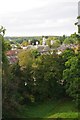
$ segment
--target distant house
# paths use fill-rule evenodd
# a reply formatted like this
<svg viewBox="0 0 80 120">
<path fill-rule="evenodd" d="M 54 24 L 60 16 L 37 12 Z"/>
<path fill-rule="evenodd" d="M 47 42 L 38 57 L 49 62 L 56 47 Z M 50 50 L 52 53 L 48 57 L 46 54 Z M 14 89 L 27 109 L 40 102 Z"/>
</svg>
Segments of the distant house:
<svg viewBox="0 0 80 120">
<path fill-rule="evenodd" d="M 38 45 L 37 48 L 38 52 L 42 53 L 40 54 L 47 53 L 49 50 L 50 52 L 50 47 L 47 45 Z"/>
<path fill-rule="evenodd" d="M 10 64 L 16 63 L 18 59 L 17 57 L 18 51 L 16 50 L 10 50 L 6 52 L 6 55 Z"/>
<path fill-rule="evenodd" d="M 43 39 L 42 45 L 46 45 L 46 38 L 44 36 Z"/>
<path fill-rule="evenodd" d="M 74 44 L 65 45 L 67 44 L 62 44 L 61 46 L 57 48 L 57 52 L 58 50 L 57 54 L 60 54 L 64 51 L 69 48 L 70 49 L 74 49 L 78 46 Z"/>
<path fill-rule="evenodd" d="M 43 53 L 44 52 L 48 52 L 50 49 L 51 48 L 47 45 L 40 45 L 36 44 L 38 45 L 27 45 L 29 46 L 22 48 L 27 50 L 36 49 L 39 51 L 37 52 Z"/>
<path fill-rule="evenodd" d="M 27 49 L 27 46 L 23 47 L 25 46 L 22 46 L 22 49 Z"/>
<path fill-rule="evenodd" d="M 11 50 L 16 50 L 17 48 L 18 47 L 14 44 L 11 44 L 11 48 L 12 46 Z"/>
</svg>

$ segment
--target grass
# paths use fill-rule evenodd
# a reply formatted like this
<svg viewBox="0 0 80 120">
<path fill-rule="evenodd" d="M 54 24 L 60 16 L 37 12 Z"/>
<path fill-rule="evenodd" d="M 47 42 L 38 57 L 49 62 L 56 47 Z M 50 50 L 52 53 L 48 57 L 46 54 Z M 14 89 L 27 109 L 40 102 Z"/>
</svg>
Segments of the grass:
<svg viewBox="0 0 80 120">
<path fill-rule="evenodd" d="M 60 100 L 58 101 L 47 101 L 43 103 L 35 104 L 33 104 L 26 106 L 25 105 L 23 109 L 22 107 L 22 111 L 21 116 L 24 118 L 78 118 L 78 113 L 76 108 L 75 107 L 74 103 L 72 101 L 66 100 Z"/>
</svg>

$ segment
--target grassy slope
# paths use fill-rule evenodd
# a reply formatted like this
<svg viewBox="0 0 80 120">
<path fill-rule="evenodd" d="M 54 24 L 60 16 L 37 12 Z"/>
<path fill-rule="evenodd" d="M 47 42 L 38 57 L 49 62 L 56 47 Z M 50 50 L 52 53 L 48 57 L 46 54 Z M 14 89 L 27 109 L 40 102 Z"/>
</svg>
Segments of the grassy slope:
<svg viewBox="0 0 80 120">
<path fill-rule="evenodd" d="M 59 118 L 57 117 L 62 118 L 78 118 L 78 114 L 77 110 L 74 106 L 74 105 L 71 101 L 67 101 L 63 100 L 64 101 L 54 101 L 56 102 L 52 101 L 46 102 L 41 104 L 41 103 L 37 105 L 30 105 L 25 107 L 22 111 L 23 111 L 21 115 L 22 115 L 22 117 L 38 118 Z"/>
</svg>

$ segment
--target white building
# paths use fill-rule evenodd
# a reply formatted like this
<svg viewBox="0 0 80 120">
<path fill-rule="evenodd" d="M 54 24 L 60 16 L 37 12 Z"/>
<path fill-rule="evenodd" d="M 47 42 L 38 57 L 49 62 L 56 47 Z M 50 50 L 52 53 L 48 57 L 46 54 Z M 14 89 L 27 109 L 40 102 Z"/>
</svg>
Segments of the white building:
<svg viewBox="0 0 80 120">
<path fill-rule="evenodd" d="M 44 36 L 43 39 L 42 45 L 46 45 L 46 38 Z"/>
<path fill-rule="evenodd" d="M 53 45 L 54 41 L 52 39 L 51 41 L 51 45 Z"/>
</svg>

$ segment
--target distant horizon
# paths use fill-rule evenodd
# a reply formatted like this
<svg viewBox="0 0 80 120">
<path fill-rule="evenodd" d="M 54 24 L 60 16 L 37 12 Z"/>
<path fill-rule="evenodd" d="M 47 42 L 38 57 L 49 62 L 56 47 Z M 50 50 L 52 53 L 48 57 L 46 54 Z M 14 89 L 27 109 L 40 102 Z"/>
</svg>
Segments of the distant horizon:
<svg viewBox="0 0 80 120">
<path fill-rule="evenodd" d="M 45 36 L 43 37 L 49 36 L 47 37 L 53 36 L 57 36 L 55 37 L 60 36 L 64 36 L 62 35 L 33 35 L 29 36 L 3 36 L 6 37 L 40 37 Z M 63 34 L 66 36 L 70 36 L 71 35 L 67 35 Z M 73 34 L 74 34 L 74 33 L 73 32 Z"/>
</svg>

